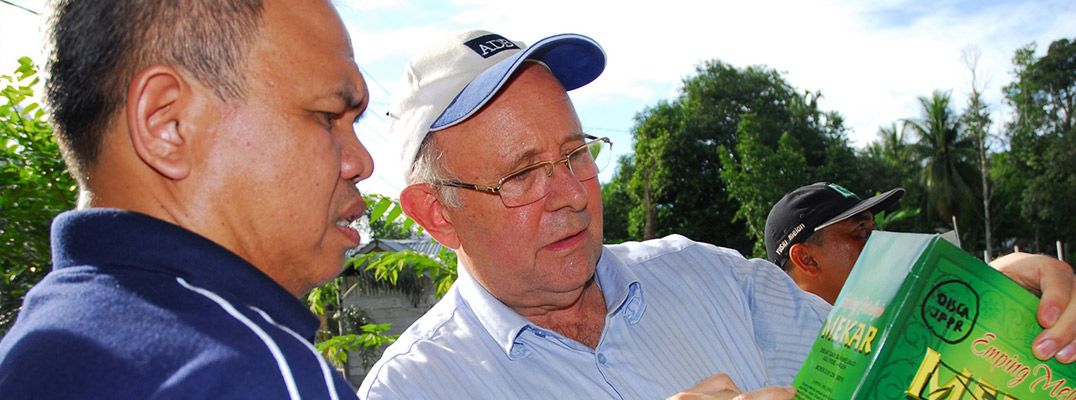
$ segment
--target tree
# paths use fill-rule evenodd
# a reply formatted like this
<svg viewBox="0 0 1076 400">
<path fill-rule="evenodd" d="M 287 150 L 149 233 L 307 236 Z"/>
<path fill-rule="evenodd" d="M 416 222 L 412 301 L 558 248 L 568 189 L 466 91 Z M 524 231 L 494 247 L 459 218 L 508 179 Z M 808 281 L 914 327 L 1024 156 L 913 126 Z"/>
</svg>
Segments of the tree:
<svg viewBox="0 0 1076 400">
<path fill-rule="evenodd" d="M 377 324 L 370 320 L 362 310 L 342 305 L 343 296 L 347 291 L 344 279 L 338 276 L 326 284 L 312 290 L 306 297 L 308 308 L 322 321 L 315 337 L 316 348 L 349 379 L 348 369 L 343 367 L 348 363 L 350 353 L 357 353 L 366 367 L 373 363 L 380 354 L 380 348 L 395 341 L 397 337 L 393 335 L 386 335 L 392 324 Z"/>
<path fill-rule="evenodd" d="M 984 103 L 977 81 L 977 65 L 980 52 L 976 47 L 964 51 L 964 60 L 971 73 L 971 92 L 969 96 L 967 108 L 961 119 L 967 131 L 975 140 L 978 150 L 978 157 L 981 181 L 981 196 L 983 208 L 985 256 L 988 261 L 992 258 L 993 251 L 992 244 L 991 207 L 991 194 L 989 181 L 988 134 L 988 128 L 991 122 L 988 106 Z"/>
<path fill-rule="evenodd" d="M 1005 190 L 1019 206 L 1019 216 L 1029 228 L 1012 227 L 1011 233 L 1031 236 L 1030 242 L 1023 245 L 1033 251 L 1046 251 L 1056 238 L 1071 244 L 1076 238 L 1076 204 L 1067 200 L 1076 196 L 1076 132 L 1073 125 L 1076 114 L 1076 41 L 1062 39 L 1051 43 L 1046 54 L 1040 58 L 1035 56 L 1036 48 L 1034 43 L 1017 50 L 1013 60 L 1015 81 L 1004 88 L 1006 102 L 1012 106 L 1015 118 L 1005 127 L 1010 150 L 1000 161 L 1004 163 L 999 178 L 1003 184 L 1010 186 Z"/>
<path fill-rule="evenodd" d="M 905 194 L 901 200 L 901 209 L 895 212 L 883 212 L 875 215 L 876 229 L 916 232 L 929 230 L 922 219 L 916 217 L 920 216 L 922 207 L 925 202 L 925 192 L 921 182 L 922 168 L 908 142 L 908 131 L 905 124 L 894 123 L 887 127 L 880 127 L 877 140 L 869 144 L 862 153 L 859 161 L 866 175 L 871 176 L 873 181 L 878 185 L 880 191 L 900 187 L 905 188 Z M 872 192 L 865 192 L 864 196 L 872 195 Z"/>
<path fill-rule="evenodd" d="M 1049 47 L 1046 55 L 1035 61 L 1020 79 L 1027 79 L 1031 90 L 1028 94 L 1036 100 L 1042 106 L 1045 118 L 1043 129 L 1061 134 L 1072 132 L 1076 118 L 1076 55 L 1076 40 L 1061 39 L 1052 43 Z"/>
<path fill-rule="evenodd" d="M 922 169 L 909 141 L 909 131 L 906 125 L 894 123 L 887 127 L 880 127 L 875 141 L 869 144 L 864 150 L 861 156 L 861 160 L 866 168 L 871 169 L 869 173 L 882 189 L 887 189 L 897 187 L 904 187 L 907 191 L 902 202 L 909 203 L 909 197 L 921 196 L 919 177 L 921 176 Z"/>
<path fill-rule="evenodd" d="M 738 200 L 741 206 L 735 215 L 736 219 L 745 222 L 748 235 L 755 239 L 752 255 L 765 258 L 765 225 L 770 209 L 784 194 L 808 181 L 806 161 L 799 143 L 788 132 L 782 135 L 775 150 L 761 142 L 761 134 L 752 114 L 742 116 L 738 132 L 740 141 L 736 146 L 736 152 L 740 157 L 736 160 L 730 151 L 723 146 L 719 147 L 722 167 L 721 175 L 727 185 L 730 195 Z"/>
<path fill-rule="evenodd" d="M 620 156 L 617 162 L 617 169 L 612 180 L 602 186 L 603 220 L 604 242 L 613 244 L 633 240 L 628 230 L 631 208 L 635 201 L 629 189 L 630 180 L 634 172 L 634 160 L 631 154 Z"/>
<path fill-rule="evenodd" d="M 932 96 L 919 98 L 923 116 L 917 120 L 906 120 L 908 127 L 919 136 L 919 142 L 912 144 L 913 152 L 924 166 L 922 181 L 927 191 L 928 202 L 940 221 L 948 221 L 954 217 L 958 217 L 972 202 L 974 191 L 971 184 L 975 177 L 975 169 L 972 163 L 975 153 L 973 140 L 961 134 L 960 125 L 950 106 L 950 94 L 936 91 Z"/>
<path fill-rule="evenodd" d="M 672 178 L 670 169 L 665 166 L 667 160 L 676 157 L 668 154 L 670 147 L 669 142 L 674 133 L 680 130 L 681 107 L 670 103 L 662 102 L 636 116 L 636 126 L 634 130 L 634 156 L 635 164 L 628 179 L 629 193 L 640 202 L 629 212 L 628 231 L 629 235 L 645 240 L 655 238 L 657 234 L 657 226 L 658 214 L 667 212 L 657 200 L 663 197 L 667 181 Z M 628 170 L 619 172 L 627 174 Z"/>
<path fill-rule="evenodd" d="M 750 196 L 741 200 L 731 191 L 722 175 L 723 168 L 733 165 L 744 166 L 760 159 L 742 163 L 737 145 L 741 140 L 740 125 L 745 115 L 752 115 L 749 131 L 758 150 L 776 151 L 784 134 L 799 145 L 806 167 L 803 181 L 784 189 L 788 190 L 815 180 L 838 180 L 856 190 L 864 190 L 862 175 L 855 163 L 856 155 L 847 142 L 842 119 L 838 114 L 819 111 L 817 102 L 820 94 L 798 92 L 776 71 L 763 67 L 736 68 L 716 60 L 703 63 L 697 67 L 695 75 L 684 80 L 681 94 L 673 101 L 661 102 L 637 115 L 634 129 L 634 168 L 629 188 L 633 199 L 638 199 L 629 216 L 629 233 L 634 237 L 645 239 L 679 232 L 699 241 L 716 243 L 750 253 L 758 237 L 748 232 L 763 207 L 761 203 L 773 195 L 755 196 L 752 189 L 741 185 L 737 193 Z M 736 217 L 745 200 L 751 210 Z M 722 164 L 722 155 L 732 157 Z M 753 184 L 770 185 L 764 181 Z"/>
<path fill-rule="evenodd" d="M 386 334 L 391 328 L 391 324 L 379 324 L 369 320 L 362 311 L 342 306 L 343 295 L 350 290 L 344 278 L 338 277 L 326 284 L 311 291 L 306 298 L 309 309 L 323 321 L 316 338 L 316 348 L 348 376 L 347 368 L 343 368 L 352 353 L 358 354 L 367 368 L 380 356 L 382 347 L 395 341 L 396 336 Z M 457 277 L 457 258 L 451 249 L 443 249 L 435 258 L 414 251 L 384 252 L 351 255 L 345 262 L 344 270 L 352 269 L 364 273 L 371 273 L 374 280 L 395 286 L 403 279 L 411 281 L 427 276 L 432 279 L 436 288 L 435 297 L 443 297 Z M 368 205 L 367 222 L 374 238 L 411 238 L 421 234 L 421 230 L 412 219 L 404 215 L 398 202 L 386 196 L 374 194 L 363 197 Z M 408 272 L 413 275 L 400 277 Z"/>
<path fill-rule="evenodd" d="M 0 335 L 6 333 L 19 311 L 26 292 L 51 269 L 50 236 L 51 221 L 59 213 L 74 206 L 77 190 L 76 183 L 66 171 L 59 148 L 52 135 L 52 129 L 45 119 L 45 111 L 33 101 L 34 89 L 39 83 L 35 67 L 29 58 L 19 58 L 19 66 L 13 75 L 0 76 L 4 86 L 0 91 L 0 189 L 3 195 L 0 199 L 0 251 L 4 256 L 0 264 Z"/>
<path fill-rule="evenodd" d="M 364 196 L 367 206 L 364 214 L 366 223 L 370 230 L 370 237 L 382 239 L 405 239 L 413 236 L 417 233 L 411 230 L 414 226 L 414 221 L 402 215 L 402 209 L 395 200 L 386 196 L 375 194 Z"/>
</svg>

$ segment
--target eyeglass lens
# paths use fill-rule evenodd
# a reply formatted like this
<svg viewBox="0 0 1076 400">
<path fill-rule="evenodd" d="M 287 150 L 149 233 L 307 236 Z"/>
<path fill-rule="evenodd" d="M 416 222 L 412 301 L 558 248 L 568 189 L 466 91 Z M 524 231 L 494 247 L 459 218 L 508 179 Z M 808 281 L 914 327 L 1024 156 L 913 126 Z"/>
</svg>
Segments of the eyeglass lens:
<svg viewBox="0 0 1076 400">
<path fill-rule="evenodd" d="M 528 204 L 544 197 L 551 188 L 551 182 L 558 164 L 566 162 L 568 170 L 577 180 L 582 181 L 593 178 L 607 165 L 612 157 L 609 143 L 604 140 L 595 140 L 574 151 L 565 159 L 549 163 L 537 164 L 532 168 L 522 171 L 504 180 L 501 185 L 500 194 L 505 205 L 510 207 Z"/>
</svg>

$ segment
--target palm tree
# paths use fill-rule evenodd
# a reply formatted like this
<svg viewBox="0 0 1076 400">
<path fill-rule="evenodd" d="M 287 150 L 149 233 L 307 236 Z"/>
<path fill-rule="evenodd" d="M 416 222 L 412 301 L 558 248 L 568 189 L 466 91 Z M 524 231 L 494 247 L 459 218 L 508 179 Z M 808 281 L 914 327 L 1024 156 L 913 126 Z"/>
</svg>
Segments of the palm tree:
<svg viewBox="0 0 1076 400">
<path fill-rule="evenodd" d="M 971 183 L 976 181 L 975 168 L 976 147 L 973 138 L 962 134 L 959 120 L 950 107 L 950 93 L 937 91 L 930 97 L 920 97 L 919 101 L 922 107 L 923 117 L 918 120 L 905 120 L 906 126 L 919 136 L 919 142 L 910 144 L 912 152 L 923 167 L 922 182 L 927 191 L 927 201 L 940 218 L 947 223 L 953 217 L 959 215 L 964 207 L 973 204 L 975 192 Z"/>
<path fill-rule="evenodd" d="M 880 127 L 878 134 L 878 141 L 872 143 L 868 146 L 867 151 L 868 155 L 873 158 L 884 162 L 887 167 L 893 169 L 903 172 L 911 167 L 909 164 L 915 161 L 915 155 L 911 153 L 911 148 L 908 144 L 907 126 L 894 123 L 887 127 Z"/>
</svg>

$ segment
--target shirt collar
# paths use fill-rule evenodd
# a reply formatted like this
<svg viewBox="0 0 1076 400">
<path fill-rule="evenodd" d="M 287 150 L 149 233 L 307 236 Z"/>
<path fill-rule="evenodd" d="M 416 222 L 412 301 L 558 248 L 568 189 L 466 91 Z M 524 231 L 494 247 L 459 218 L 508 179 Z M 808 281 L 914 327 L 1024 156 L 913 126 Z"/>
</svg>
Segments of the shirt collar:
<svg viewBox="0 0 1076 400">
<path fill-rule="evenodd" d="M 143 214 L 115 209 L 88 209 L 62 213 L 54 219 L 52 229 L 52 246 L 54 270 L 83 265 L 105 265 L 159 271 L 183 278 L 191 284 L 222 294 L 226 294 L 246 304 L 263 310 L 279 323 L 288 326 L 312 341 L 319 321 L 301 302 L 261 271 L 235 254 L 202 236 L 178 226 Z"/>
<path fill-rule="evenodd" d="M 469 274 L 466 267 L 462 266 L 458 270 L 457 282 L 462 299 L 471 309 L 480 324 L 511 360 L 519 357 L 520 352 L 513 352 L 519 334 L 526 329 L 541 329 L 505 305 L 491 294 Z M 596 277 L 597 283 L 607 303 L 607 319 L 621 314 L 630 325 L 637 323 L 642 316 L 645 306 L 642 287 L 638 278 L 623 262 L 603 246 L 603 251 L 596 269 Z"/>
<path fill-rule="evenodd" d="M 526 319 L 499 301 L 473 278 L 465 266 L 459 266 L 457 281 L 462 299 L 470 308 L 481 325 L 509 358 L 516 358 L 512 350 L 516 339 L 521 331 L 532 324 Z"/>
<path fill-rule="evenodd" d="M 603 246 L 603 252 L 596 269 L 596 278 L 598 285 L 601 289 L 607 304 L 607 318 L 612 318 L 621 314 L 629 324 L 633 325 L 640 320 L 645 310 L 645 304 L 642 285 L 637 275 L 623 263 L 624 262 L 607 248 Z"/>
</svg>

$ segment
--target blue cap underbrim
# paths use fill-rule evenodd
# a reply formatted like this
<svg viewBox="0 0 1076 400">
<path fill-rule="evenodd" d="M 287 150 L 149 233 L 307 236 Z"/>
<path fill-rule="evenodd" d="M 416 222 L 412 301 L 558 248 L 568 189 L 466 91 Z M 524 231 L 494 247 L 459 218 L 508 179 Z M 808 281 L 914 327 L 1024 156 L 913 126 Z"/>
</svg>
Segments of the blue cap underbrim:
<svg viewBox="0 0 1076 400">
<path fill-rule="evenodd" d="M 564 87 L 568 91 L 581 87 L 593 81 L 603 72 L 606 62 L 604 51 L 595 41 L 585 36 L 574 34 L 563 34 L 546 38 L 508 58 L 501 61 L 477 76 L 458 94 L 431 126 L 431 130 L 443 129 L 461 122 L 474 114 L 499 92 L 501 88 L 518 68 L 527 60 L 535 60 L 544 63 Z"/>
</svg>

